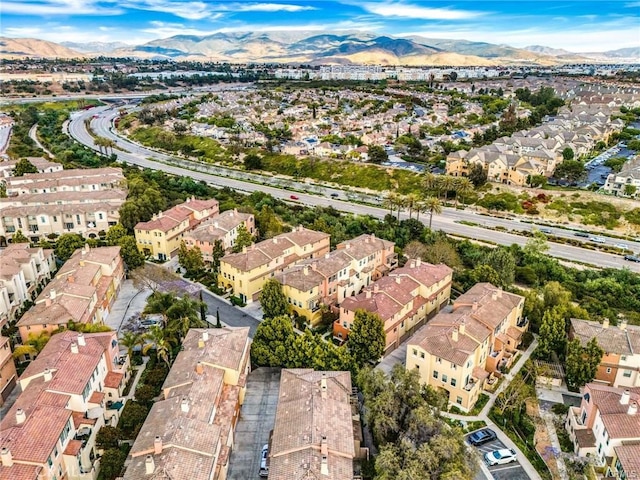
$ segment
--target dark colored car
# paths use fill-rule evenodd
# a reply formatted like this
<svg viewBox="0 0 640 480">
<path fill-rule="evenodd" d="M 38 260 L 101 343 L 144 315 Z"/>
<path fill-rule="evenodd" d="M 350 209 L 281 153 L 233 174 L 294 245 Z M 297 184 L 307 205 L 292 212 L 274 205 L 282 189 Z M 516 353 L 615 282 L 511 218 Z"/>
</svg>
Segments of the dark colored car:
<svg viewBox="0 0 640 480">
<path fill-rule="evenodd" d="M 299 200 L 299 197 L 295 195 L 290 195 L 290 199 L 295 200 Z"/>
<path fill-rule="evenodd" d="M 585 232 L 576 232 L 574 235 L 578 237 L 590 238 L 590 234 Z"/>
<path fill-rule="evenodd" d="M 624 258 L 625 260 L 635 262 L 640 263 L 640 256 L 630 255 L 625 255 Z"/>
<path fill-rule="evenodd" d="M 335 192 L 334 192 L 329 195 L 334 198 L 335 198 L 339 196 L 339 194 Z"/>
<path fill-rule="evenodd" d="M 486 428 L 481 430 L 480 430 L 473 433 L 468 437 L 469 443 L 475 446 L 479 446 L 492 441 L 497 438 L 496 433 L 490 429 Z"/>
</svg>

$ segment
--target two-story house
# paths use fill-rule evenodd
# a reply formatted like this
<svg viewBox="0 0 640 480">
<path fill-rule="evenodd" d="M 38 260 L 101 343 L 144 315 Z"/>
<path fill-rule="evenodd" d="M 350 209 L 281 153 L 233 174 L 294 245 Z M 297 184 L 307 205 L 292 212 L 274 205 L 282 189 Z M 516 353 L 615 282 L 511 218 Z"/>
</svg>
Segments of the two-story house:
<svg viewBox="0 0 640 480">
<path fill-rule="evenodd" d="M 314 259 L 324 255 L 329 252 L 330 244 L 330 238 L 328 234 L 307 229 L 300 226 L 294 230 L 244 248 L 243 252 L 225 255 L 220 262 L 219 284 L 224 288 L 240 298 L 244 303 L 250 303 L 257 300 L 264 284 L 267 280 L 292 265 L 306 258 Z"/>
<path fill-rule="evenodd" d="M 507 292 L 488 283 L 480 283 L 473 287 L 454 302 L 450 311 L 439 313 L 417 331 L 408 341 L 406 359 L 406 368 L 419 370 L 421 382 L 443 390 L 448 393 L 449 403 L 465 411 L 472 409 L 488 378 L 494 373 L 511 365 L 515 352 L 528 325 L 523 315 L 524 297 Z"/>
<path fill-rule="evenodd" d="M 17 373 L 11 349 L 9 337 L 0 336 L 0 406 L 2 406 L 9 395 L 13 390 L 17 382 Z"/>
<path fill-rule="evenodd" d="M 255 224 L 255 220 L 253 214 L 243 213 L 236 209 L 223 212 L 207 220 L 192 230 L 185 232 L 183 239 L 187 248 L 199 247 L 204 261 L 209 263 L 213 261 L 212 257 L 214 246 L 216 241 L 220 241 L 225 251 L 230 251 L 235 245 L 239 228 L 242 224 L 253 237 L 256 233 Z"/>
<path fill-rule="evenodd" d="M 103 425 L 116 426 L 123 403 L 122 393 L 129 375 L 129 359 L 125 352 L 120 352 L 116 332 L 85 334 L 67 331 L 53 336 L 38 356 L 27 368 L 19 379 L 21 394 L 0 424 L 0 478 L 9 478 L 19 480 L 61 479 L 78 480 L 96 480 L 99 469 L 99 455 L 95 443 L 97 433 Z M 106 382 L 116 386 L 107 393 Z"/>
</svg>

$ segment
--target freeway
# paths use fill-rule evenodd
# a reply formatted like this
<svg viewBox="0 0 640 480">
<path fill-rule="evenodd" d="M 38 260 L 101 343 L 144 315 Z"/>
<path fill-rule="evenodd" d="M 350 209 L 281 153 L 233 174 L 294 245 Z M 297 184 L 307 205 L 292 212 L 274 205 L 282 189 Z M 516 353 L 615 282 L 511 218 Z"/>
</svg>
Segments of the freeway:
<svg viewBox="0 0 640 480">
<path fill-rule="evenodd" d="M 277 198 L 291 201 L 291 191 L 273 186 L 273 179 L 213 166 L 197 165 L 202 171 L 194 171 L 178 165 L 187 165 L 194 169 L 196 164 L 143 147 L 113 133 L 112 122 L 118 115 L 116 108 L 105 106 L 81 112 L 75 115 L 67 125 L 68 133 L 79 142 L 97 150 L 92 137 L 86 129 L 84 119 L 91 119 L 91 127 L 97 135 L 113 140 L 121 150 L 114 150 L 120 161 L 177 175 L 188 176 L 196 180 L 201 180 L 219 187 L 227 187 L 246 192 L 261 191 Z M 528 241 L 526 237 L 496 230 L 490 230 L 484 227 L 495 227 L 518 230 L 531 230 L 537 226 L 511 219 L 499 219 L 478 215 L 471 211 L 446 209 L 442 215 L 433 216 L 433 228 L 451 234 L 482 241 L 505 245 L 515 244 L 523 245 Z M 383 218 L 389 211 L 379 207 L 354 203 L 345 198 L 343 190 L 321 187 L 316 189 L 322 194 L 296 193 L 296 202 L 311 206 L 331 206 L 340 211 Z M 548 254 L 564 260 L 589 264 L 600 267 L 627 268 L 640 273 L 640 264 L 627 262 L 620 256 L 573 246 L 549 242 Z M 309 185 L 302 182 L 287 181 L 288 188 L 298 191 L 309 190 Z M 552 235 L 573 237 L 573 233 L 557 227 L 549 228 Z M 634 251 L 640 251 L 640 242 L 623 241 Z M 245 179 L 254 177 L 260 179 L 264 183 L 253 183 Z M 330 194 L 335 194 L 339 198 L 332 198 Z M 404 212 L 400 218 L 408 218 Z M 478 225 L 458 223 L 462 221 Z M 614 239 L 608 239 L 609 243 L 615 243 Z"/>
</svg>

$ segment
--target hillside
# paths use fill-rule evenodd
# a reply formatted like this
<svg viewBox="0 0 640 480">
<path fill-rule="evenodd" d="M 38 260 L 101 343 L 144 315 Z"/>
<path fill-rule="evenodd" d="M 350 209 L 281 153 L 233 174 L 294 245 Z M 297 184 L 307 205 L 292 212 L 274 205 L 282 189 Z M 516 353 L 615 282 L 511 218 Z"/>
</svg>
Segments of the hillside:
<svg viewBox="0 0 640 480">
<path fill-rule="evenodd" d="M 41 57 L 46 58 L 82 58 L 84 55 L 76 51 L 56 43 L 30 38 L 14 38 L 0 37 L 0 58 L 7 58 Z"/>
</svg>

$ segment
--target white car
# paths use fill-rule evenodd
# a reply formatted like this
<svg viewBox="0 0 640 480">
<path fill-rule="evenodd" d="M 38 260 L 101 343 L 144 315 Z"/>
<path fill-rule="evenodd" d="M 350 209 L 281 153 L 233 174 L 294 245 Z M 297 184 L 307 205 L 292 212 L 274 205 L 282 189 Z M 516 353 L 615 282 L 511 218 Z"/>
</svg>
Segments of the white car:
<svg viewBox="0 0 640 480">
<path fill-rule="evenodd" d="M 269 472 L 268 461 L 268 444 L 265 444 L 262 449 L 261 454 L 261 460 L 259 474 L 260 477 L 268 477 Z"/>
<path fill-rule="evenodd" d="M 627 244 L 622 243 L 618 243 L 613 246 L 615 247 L 624 250 L 628 250 L 629 248 Z"/>
<path fill-rule="evenodd" d="M 506 464 L 517 461 L 516 452 L 512 449 L 502 449 L 489 452 L 484 455 L 485 463 L 489 466 L 504 464 Z"/>
<path fill-rule="evenodd" d="M 606 239 L 602 237 L 596 236 L 592 236 L 588 238 L 590 241 L 603 244 L 606 243 Z"/>
</svg>

